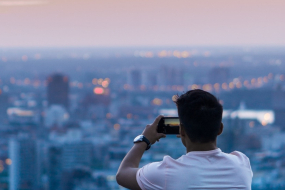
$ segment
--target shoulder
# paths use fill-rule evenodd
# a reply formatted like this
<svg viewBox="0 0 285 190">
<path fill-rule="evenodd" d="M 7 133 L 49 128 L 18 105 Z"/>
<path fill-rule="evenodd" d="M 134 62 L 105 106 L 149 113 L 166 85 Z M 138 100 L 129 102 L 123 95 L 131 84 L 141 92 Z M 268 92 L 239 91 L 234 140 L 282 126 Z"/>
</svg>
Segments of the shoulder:
<svg viewBox="0 0 285 190">
<path fill-rule="evenodd" d="M 159 162 L 153 162 L 148 164 L 141 168 L 140 169 L 144 174 L 149 175 L 154 175 L 158 173 L 163 174 L 164 171 L 172 160 L 175 160 L 169 156 L 164 156 L 163 160 Z"/>
<path fill-rule="evenodd" d="M 246 155 L 241 152 L 237 151 L 234 151 L 230 153 L 230 155 L 234 156 L 239 163 L 240 164 L 245 166 L 251 170 L 250 160 L 249 159 Z"/>
<path fill-rule="evenodd" d="M 242 163 L 249 163 L 249 158 L 243 153 L 238 151 L 234 151 L 229 154 L 235 157 Z"/>
<path fill-rule="evenodd" d="M 169 156 L 164 156 L 163 160 L 159 162 L 154 162 L 146 165 L 138 170 L 136 176 L 137 181 L 139 185 L 142 189 L 151 189 L 154 187 L 156 187 L 158 189 L 163 189 L 163 188 L 165 184 L 165 178 L 167 170 L 167 167 L 170 161 L 174 159 Z"/>
</svg>

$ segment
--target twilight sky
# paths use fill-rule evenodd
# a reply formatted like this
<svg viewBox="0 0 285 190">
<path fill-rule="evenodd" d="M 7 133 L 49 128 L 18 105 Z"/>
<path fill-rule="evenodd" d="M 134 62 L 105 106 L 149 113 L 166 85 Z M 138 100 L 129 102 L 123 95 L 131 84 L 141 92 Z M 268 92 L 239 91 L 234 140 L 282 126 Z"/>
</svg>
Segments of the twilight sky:
<svg viewBox="0 0 285 190">
<path fill-rule="evenodd" d="M 86 46 L 108 47 L 111 46 L 160 46 L 231 45 L 260 45 L 264 46 L 269 45 L 285 45 L 285 0 L 0 0 L 0 47 L 39 47 Z"/>
</svg>

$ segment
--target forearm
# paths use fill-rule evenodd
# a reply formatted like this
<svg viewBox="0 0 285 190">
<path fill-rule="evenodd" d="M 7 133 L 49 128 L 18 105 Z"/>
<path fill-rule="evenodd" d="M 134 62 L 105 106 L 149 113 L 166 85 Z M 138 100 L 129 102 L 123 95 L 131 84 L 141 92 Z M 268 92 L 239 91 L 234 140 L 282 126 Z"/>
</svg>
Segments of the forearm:
<svg viewBox="0 0 285 190">
<path fill-rule="evenodd" d="M 119 168 L 118 173 L 121 170 L 128 168 L 138 168 L 139 166 L 140 161 L 145 150 L 147 146 L 145 142 L 139 142 L 141 143 L 136 143 L 127 154 L 123 160 Z"/>
<path fill-rule="evenodd" d="M 120 185 L 130 189 L 136 190 L 140 190 L 140 188 L 136 180 L 136 174 L 139 169 L 139 163 L 144 152 L 147 146 L 146 143 L 142 142 L 138 143 L 136 143 L 127 154 L 123 160 L 120 166 L 116 175 L 116 179 L 118 183 Z"/>
<path fill-rule="evenodd" d="M 166 136 L 162 133 L 157 133 L 157 127 L 158 123 L 162 117 L 163 116 L 158 116 L 152 125 L 147 125 L 145 129 L 142 134 L 144 136 L 139 136 L 134 140 L 135 144 L 127 154 L 121 163 L 121 164 L 116 175 L 116 179 L 119 185 L 123 186 L 129 189 L 135 190 L 139 190 L 141 189 L 138 184 L 136 177 L 137 173 L 139 169 L 139 164 L 144 152 L 148 146 L 148 145 L 153 144 L 161 138 Z"/>
</svg>

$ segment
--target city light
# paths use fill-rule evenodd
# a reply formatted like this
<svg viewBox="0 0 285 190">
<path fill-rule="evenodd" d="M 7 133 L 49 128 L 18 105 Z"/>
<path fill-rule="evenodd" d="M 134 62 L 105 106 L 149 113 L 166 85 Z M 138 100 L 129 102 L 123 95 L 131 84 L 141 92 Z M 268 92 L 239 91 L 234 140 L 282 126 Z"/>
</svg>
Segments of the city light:
<svg viewBox="0 0 285 190">
<path fill-rule="evenodd" d="M 241 82 L 237 82 L 236 86 L 237 88 L 241 88 L 242 87 L 242 83 Z"/>
<path fill-rule="evenodd" d="M 232 82 L 229 83 L 229 88 L 233 89 L 234 87 L 234 83 Z"/>
<path fill-rule="evenodd" d="M 30 79 L 29 78 L 25 78 L 24 83 L 26 85 L 30 84 Z"/>
<path fill-rule="evenodd" d="M 182 57 L 181 56 L 180 52 L 176 50 L 173 52 L 173 56 L 177 57 L 178 58 Z"/>
<path fill-rule="evenodd" d="M 34 112 L 30 110 L 26 110 L 21 108 L 14 107 L 16 108 L 8 108 L 7 110 L 7 114 L 10 115 L 15 115 L 25 117 L 30 117 L 34 115 Z"/>
<path fill-rule="evenodd" d="M 104 80 L 102 83 L 102 85 L 104 88 L 108 87 L 109 83 L 108 81 Z"/>
<path fill-rule="evenodd" d="M 190 53 L 186 51 L 183 51 L 181 54 L 182 57 L 185 58 L 189 57 L 190 55 Z"/>
<path fill-rule="evenodd" d="M 95 77 L 92 81 L 92 84 L 95 85 L 97 84 L 97 79 Z"/>
<path fill-rule="evenodd" d="M 199 87 L 199 86 L 195 84 L 194 83 L 191 87 L 192 90 L 200 88 Z"/>
<path fill-rule="evenodd" d="M 100 87 L 95 87 L 93 91 L 95 94 L 99 94 L 99 95 L 104 93 L 104 89 Z"/>
<path fill-rule="evenodd" d="M 100 85 L 102 85 L 103 79 L 101 78 L 97 80 L 97 83 Z"/>
<path fill-rule="evenodd" d="M 163 103 L 161 99 L 157 98 L 155 98 L 155 100 L 154 98 L 152 102 L 154 105 L 158 105 L 159 106 L 163 104 L 161 103 Z"/>
<path fill-rule="evenodd" d="M 132 118 L 132 114 L 130 113 L 128 113 L 127 116 L 128 119 L 131 119 Z"/>
<path fill-rule="evenodd" d="M 207 84 L 203 85 L 202 89 L 203 87 L 203 90 L 208 91 L 212 91 L 212 85 L 210 84 Z"/>
<path fill-rule="evenodd" d="M 250 121 L 252 122 L 249 122 L 249 127 L 253 128 L 255 124 L 254 121 Z"/>
<path fill-rule="evenodd" d="M 216 91 L 219 90 L 220 86 L 220 84 L 219 83 L 215 83 L 214 86 L 214 87 Z"/>
<path fill-rule="evenodd" d="M 120 124 L 115 124 L 114 127 L 115 130 L 119 130 L 120 128 Z"/>
<path fill-rule="evenodd" d="M 172 101 L 176 102 L 176 101 L 178 97 L 177 95 L 173 95 L 172 97 Z"/>
<path fill-rule="evenodd" d="M 228 86 L 227 83 L 223 83 L 222 86 L 223 89 L 226 90 L 227 90 Z"/>
<path fill-rule="evenodd" d="M 8 158 L 5 160 L 5 162 L 7 165 L 11 165 L 12 164 L 12 160 Z"/>
<path fill-rule="evenodd" d="M 106 116 L 106 118 L 110 119 L 111 117 L 112 119 L 112 114 L 111 113 L 107 113 Z"/>
<path fill-rule="evenodd" d="M 164 50 L 158 53 L 159 58 L 160 57 L 166 57 L 167 55 L 167 51 Z"/>
</svg>

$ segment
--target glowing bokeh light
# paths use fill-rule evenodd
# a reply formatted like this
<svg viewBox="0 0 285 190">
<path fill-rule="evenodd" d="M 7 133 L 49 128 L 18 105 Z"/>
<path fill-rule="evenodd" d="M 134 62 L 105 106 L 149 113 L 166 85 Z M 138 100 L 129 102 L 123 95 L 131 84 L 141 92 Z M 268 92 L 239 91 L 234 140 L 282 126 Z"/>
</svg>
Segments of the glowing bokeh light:
<svg viewBox="0 0 285 190">
<path fill-rule="evenodd" d="M 8 158 L 5 160 L 5 162 L 7 165 L 11 165 L 12 164 L 12 160 Z"/>
<path fill-rule="evenodd" d="M 162 105 L 163 101 L 161 99 L 157 98 L 155 98 L 155 100 L 154 98 L 152 102 L 154 105 L 158 105 L 158 106 Z"/>
<path fill-rule="evenodd" d="M 120 128 L 120 124 L 114 124 L 114 128 L 115 130 L 119 130 Z"/>
<path fill-rule="evenodd" d="M 100 87 L 95 87 L 93 91 L 95 94 L 103 94 L 104 93 L 104 89 Z"/>
</svg>

